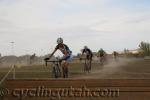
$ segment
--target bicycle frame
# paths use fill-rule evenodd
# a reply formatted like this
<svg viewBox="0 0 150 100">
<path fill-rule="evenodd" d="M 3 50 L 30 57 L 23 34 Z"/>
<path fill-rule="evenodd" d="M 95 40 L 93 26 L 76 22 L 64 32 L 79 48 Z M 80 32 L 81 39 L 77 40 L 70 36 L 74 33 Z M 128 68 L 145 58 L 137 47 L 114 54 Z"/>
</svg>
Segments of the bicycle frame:
<svg viewBox="0 0 150 100">
<path fill-rule="evenodd" d="M 54 61 L 46 61 L 46 65 L 47 67 L 47 62 L 51 62 L 53 64 L 52 67 L 52 77 L 57 78 L 61 77 L 61 72 L 60 65 L 60 61 L 56 60 L 52 60 Z"/>
<path fill-rule="evenodd" d="M 84 65 L 83 71 L 86 72 L 88 72 L 89 73 L 91 69 L 90 60 L 91 59 L 83 58 L 81 59 L 85 60 Z"/>
<path fill-rule="evenodd" d="M 46 63 L 51 62 L 53 63 L 52 76 L 54 76 L 56 78 L 60 77 L 61 75 L 60 67 L 60 63 L 59 59 L 57 60 L 52 61 L 46 60 L 45 61 L 46 67 L 48 64 Z M 62 67 L 63 77 L 64 78 L 68 78 L 68 67 L 62 66 L 61 67 Z"/>
<path fill-rule="evenodd" d="M 103 66 L 104 66 L 104 65 L 106 62 L 106 56 L 103 56 L 99 58 L 100 60 L 100 65 Z"/>
</svg>

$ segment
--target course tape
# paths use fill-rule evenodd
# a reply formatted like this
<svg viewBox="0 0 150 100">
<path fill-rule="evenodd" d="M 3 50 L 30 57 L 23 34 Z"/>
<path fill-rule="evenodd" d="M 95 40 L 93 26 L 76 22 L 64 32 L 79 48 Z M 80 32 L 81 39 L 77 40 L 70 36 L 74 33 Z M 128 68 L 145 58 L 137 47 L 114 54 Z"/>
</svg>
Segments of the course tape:
<svg viewBox="0 0 150 100">
<path fill-rule="evenodd" d="M 14 68 L 14 67 L 13 65 L 10 69 L 2 79 L 1 79 L 0 84 L 0 86 L 5 79 L 6 79 L 9 74 Z"/>
</svg>

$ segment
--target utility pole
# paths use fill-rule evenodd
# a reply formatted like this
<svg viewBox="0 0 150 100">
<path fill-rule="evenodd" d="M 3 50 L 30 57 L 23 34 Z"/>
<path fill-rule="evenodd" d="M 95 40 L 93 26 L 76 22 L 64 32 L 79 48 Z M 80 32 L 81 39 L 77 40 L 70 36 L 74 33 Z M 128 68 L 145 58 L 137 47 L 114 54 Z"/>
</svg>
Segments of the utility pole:
<svg viewBox="0 0 150 100">
<path fill-rule="evenodd" d="M 10 42 L 11 44 L 11 52 L 13 56 L 14 54 L 14 43 L 16 42 Z"/>
<path fill-rule="evenodd" d="M 11 51 L 12 55 L 16 55 L 14 53 L 14 43 L 16 43 L 12 41 L 11 43 L 10 41 L 11 45 Z M 17 78 L 16 77 L 15 64 L 13 64 L 12 68 L 13 66 L 13 79 Z"/>
</svg>

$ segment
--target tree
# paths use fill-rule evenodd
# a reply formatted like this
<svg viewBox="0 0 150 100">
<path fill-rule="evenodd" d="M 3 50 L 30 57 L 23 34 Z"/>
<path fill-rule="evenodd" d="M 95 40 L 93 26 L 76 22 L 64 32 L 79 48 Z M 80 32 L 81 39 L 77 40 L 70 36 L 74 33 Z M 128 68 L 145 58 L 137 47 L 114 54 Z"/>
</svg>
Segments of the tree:
<svg viewBox="0 0 150 100">
<path fill-rule="evenodd" d="M 144 42 L 142 41 L 139 46 L 141 50 L 143 50 L 145 56 L 150 56 L 150 43 Z"/>
</svg>

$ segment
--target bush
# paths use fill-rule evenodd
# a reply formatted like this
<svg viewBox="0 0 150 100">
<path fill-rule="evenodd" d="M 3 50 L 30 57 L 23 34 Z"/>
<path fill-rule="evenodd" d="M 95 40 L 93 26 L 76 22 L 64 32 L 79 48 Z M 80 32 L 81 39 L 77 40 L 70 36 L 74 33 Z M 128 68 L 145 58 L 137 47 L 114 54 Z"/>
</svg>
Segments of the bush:
<svg viewBox="0 0 150 100">
<path fill-rule="evenodd" d="M 145 56 L 150 56 L 150 43 L 144 42 L 142 41 L 139 46 L 141 50 L 143 50 Z"/>
</svg>

